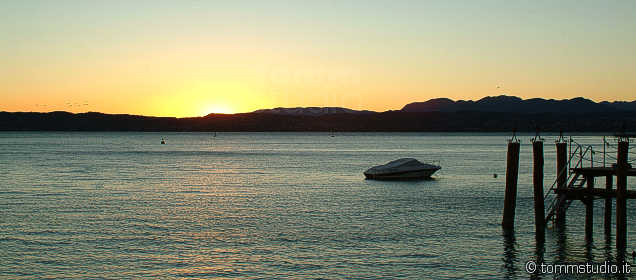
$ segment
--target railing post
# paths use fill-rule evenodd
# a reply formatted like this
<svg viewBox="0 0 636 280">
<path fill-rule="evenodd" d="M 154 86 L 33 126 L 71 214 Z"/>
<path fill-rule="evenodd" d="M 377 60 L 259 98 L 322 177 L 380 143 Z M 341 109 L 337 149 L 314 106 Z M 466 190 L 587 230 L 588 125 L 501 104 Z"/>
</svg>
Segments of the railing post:
<svg viewBox="0 0 636 280">
<path fill-rule="evenodd" d="M 567 159 L 567 143 L 563 142 L 556 142 L 557 160 L 557 189 L 562 189 L 566 188 L 567 181 L 568 175 L 568 170 L 567 168 L 569 163 Z M 565 212 L 560 208 L 555 211 L 557 225 L 565 222 Z M 557 201 L 561 201 L 563 195 L 560 191 L 557 195 Z M 571 138 L 570 140 L 570 146 L 571 144 Z"/>
<path fill-rule="evenodd" d="M 603 138 L 603 167 L 606 167 L 606 139 L 604 135 Z"/>
<path fill-rule="evenodd" d="M 545 218 L 543 184 L 544 161 L 543 146 L 543 141 L 538 140 L 533 142 L 533 175 L 534 197 L 535 219 L 535 233 L 537 240 L 544 240 L 545 236 Z"/>
<path fill-rule="evenodd" d="M 628 160 L 629 140 L 625 141 L 620 141 L 619 139 L 618 148 L 616 172 L 617 177 L 616 192 L 616 244 L 618 261 L 622 261 L 624 260 L 626 245 L 626 194 L 627 178 Z"/>
<path fill-rule="evenodd" d="M 609 236 L 611 233 L 612 210 L 612 198 L 605 198 L 605 207 L 604 224 L 605 234 Z M 606 178 L 606 184 L 605 186 L 607 191 L 611 191 L 612 190 L 613 182 L 613 175 L 607 175 Z"/>
<path fill-rule="evenodd" d="M 594 202 L 593 197 L 590 193 L 585 199 L 586 214 L 585 221 L 585 237 L 588 242 L 592 242 L 593 230 L 593 212 Z M 586 179 L 587 185 L 587 190 L 591 193 L 594 187 L 594 177 L 589 175 Z"/>
<path fill-rule="evenodd" d="M 571 164 L 570 166 L 571 160 L 572 158 L 573 160 L 573 153 L 575 153 L 576 152 L 572 150 L 572 138 L 570 135 L 569 139 L 568 143 L 569 143 L 568 155 L 568 159 L 570 159 L 567 164 L 568 164 L 568 170 L 571 169 Z M 558 156 L 558 150 L 557 152 L 557 158 Z"/>
</svg>

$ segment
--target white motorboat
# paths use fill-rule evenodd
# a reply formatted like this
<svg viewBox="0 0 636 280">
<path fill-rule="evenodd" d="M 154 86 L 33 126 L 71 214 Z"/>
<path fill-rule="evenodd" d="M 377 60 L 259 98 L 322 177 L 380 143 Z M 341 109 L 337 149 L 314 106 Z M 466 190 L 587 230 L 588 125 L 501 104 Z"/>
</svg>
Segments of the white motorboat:
<svg viewBox="0 0 636 280">
<path fill-rule="evenodd" d="M 442 167 L 436 165 L 423 163 L 413 158 L 401 158 L 383 165 L 375 166 L 365 171 L 364 174 L 367 179 L 384 180 L 398 180 L 421 179 L 428 178 Z"/>
</svg>

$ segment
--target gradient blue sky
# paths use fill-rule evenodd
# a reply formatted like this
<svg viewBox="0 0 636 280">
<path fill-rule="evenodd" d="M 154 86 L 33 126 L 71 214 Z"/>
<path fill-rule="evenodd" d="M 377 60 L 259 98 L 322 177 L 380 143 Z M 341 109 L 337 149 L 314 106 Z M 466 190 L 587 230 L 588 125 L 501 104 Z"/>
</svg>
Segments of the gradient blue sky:
<svg viewBox="0 0 636 280">
<path fill-rule="evenodd" d="M 0 111 L 42 111 L 63 110 L 76 112 L 93 111 L 169 116 L 195 116 L 215 112 L 242 112 L 278 106 L 333 106 L 377 110 L 399 109 L 406 103 L 440 97 L 456 99 L 475 99 L 504 93 L 525 98 L 537 97 L 561 99 L 581 96 L 595 100 L 636 100 L 636 1 L 77 1 L 1 1 L 0 9 Z"/>
</svg>

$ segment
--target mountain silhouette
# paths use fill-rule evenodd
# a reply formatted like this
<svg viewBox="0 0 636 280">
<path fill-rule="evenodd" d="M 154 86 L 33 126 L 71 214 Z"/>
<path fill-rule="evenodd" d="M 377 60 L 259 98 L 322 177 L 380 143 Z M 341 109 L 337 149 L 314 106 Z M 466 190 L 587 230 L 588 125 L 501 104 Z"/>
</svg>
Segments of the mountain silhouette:
<svg viewBox="0 0 636 280">
<path fill-rule="evenodd" d="M 339 107 L 299 107 L 289 108 L 277 107 L 279 108 L 267 109 L 263 109 L 257 110 L 251 113 L 273 114 L 286 115 L 299 115 L 316 116 L 332 114 L 363 114 L 376 113 L 371 111 L 365 110 L 362 111 Z"/>
<path fill-rule="evenodd" d="M 636 111 L 636 101 L 628 102 L 603 102 L 597 103 L 591 100 L 580 97 L 569 99 L 560 100 L 535 98 L 524 100 L 518 97 L 502 95 L 499 96 L 486 97 L 476 101 L 464 100 L 455 101 L 445 98 L 432 99 L 425 102 L 415 102 L 406 105 L 400 110 L 406 112 L 457 112 L 464 111 L 487 112 L 505 112 L 528 113 L 545 113 L 554 112 L 577 113 L 603 112 L 622 111 Z"/>
<path fill-rule="evenodd" d="M 513 130 L 534 132 L 537 125 L 543 131 L 614 132 L 622 130 L 624 126 L 633 131 L 636 127 L 636 102 L 596 102 L 583 98 L 560 100 L 534 98 L 525 100 L 511 96 L 497 96 L 483 98 L 476 101 L 455 101 L 445 98 L 432 99 L 428 101 L 408 104 L 401 110 L 381 112 L 361 111 L 337 107 L 278 108 L 259 110 L 250 113 L 230 114 L 212 114 L 202 117 L 181 118 L 140 116 L 120 114 L 51 112 L 47 113 L 23 112 L 0 112 L 0 131 L 219 131 L 419 131 L 508 132 Z"/>
</svg>

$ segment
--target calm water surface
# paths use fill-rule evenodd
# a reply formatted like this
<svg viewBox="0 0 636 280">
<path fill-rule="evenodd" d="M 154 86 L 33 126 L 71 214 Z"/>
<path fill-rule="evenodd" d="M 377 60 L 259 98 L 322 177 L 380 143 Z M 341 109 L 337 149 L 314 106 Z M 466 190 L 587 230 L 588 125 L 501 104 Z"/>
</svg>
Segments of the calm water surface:
<svg viewBox="0 0 636 280">
<path fill-rule="evenodd" d="M 224 278 L 247 279 L 376 279 L 380 278 L 437 279 L 528 279 L 524 262 L 543 256 L 546 262 L 566 261 L 574 262 L 614 260 L 614 241 L 603 236 L 603 201 L 597 200 L 593 243 L 587 244 L 584 237 L 584 206 L 576 201 L 569 210 L 565 233 L 548 228 L 544 247 L 537 246 L 534 237 L 531 176 L 531 149 L 528 135 L 523 138 L 517 208 L 516 231 L 513 238 L 503 238 L 500 224 L 504 193 L 506 135 L 451 134 L 341 133 L 333 137 L 325 133 L 220 133 L 215 137 L 209 133 L 75 133 L 13 132 L 0 134 L 0 279 L 64 278 L 130 278 L 195 279 Z M 424 161 L 438 161 L 443 167 L 432 180 L 404 182 L 365 181 L 361 172 L 373 165 L 402 157 L 414 157 Z M 546 186 L 554 182 L 554 137 L 546 137 Z M 636 247 L 635 204 L 628 201 L 628 251 Z M 601 138 L 597 136 L 578 136 L 576 141 L 599 144 Z M 167 145 L 158 145 L 162 137 L 166 137 Z M 553 275 L 544 275 L 537 278 L 552 279 Z"/>
</svg>

